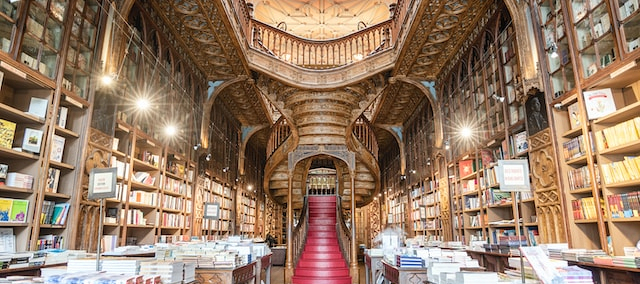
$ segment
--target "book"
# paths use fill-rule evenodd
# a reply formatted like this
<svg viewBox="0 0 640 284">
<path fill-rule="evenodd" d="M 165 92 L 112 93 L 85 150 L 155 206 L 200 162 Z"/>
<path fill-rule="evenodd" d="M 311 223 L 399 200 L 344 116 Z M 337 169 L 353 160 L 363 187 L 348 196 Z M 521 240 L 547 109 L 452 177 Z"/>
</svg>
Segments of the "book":
<svg viewBox="0 0 640 284">
<path fill-rule="evenodd" d="M 580 124 L 580 113 L 578 104 L 577 102 L 572 104 L 567 107 L 570 125 L 570 129 L 576 129 L 581 127 Z"/>
<path fill-rule="evenodd" d="M 14 222 L 23 223 L 27 222 L 27 217 L 29 201 L 28 200 L 18 199 L 14 199 L 11 208 L 10 218 L 10 222 Z"/>
<path fill-rule="evenodd" d="M 517 155 L 526 152 L 528 149 L 528 143 L 526 130 L 518 133 L 514 134 L 515 150 L 515 154 Z"/>
<path fill-rule="evenodd" d="M 62 162 L 64 148 L 65 142 L 65 138 L 54 134 L 53 137 L 51 147 L 50 160 L 58 162 Z"/>
<path fill-rule="evenodd" d="M 615 102 L 613 96 L 612 90 L 607 88 L 608 89 L 601 89 L 597 90 L 585 91 L 583 93 L 587 114 L 587 118 L 590 120 L 596 119 L 607 115 L 612 113 L 616 111 L 616 107 Z"/>
<path fill-rule="evenodd" d="M 61 106 L 58 113 L 57 120 L 56 122 L 59 127 L 66 128 L 67 119 L 68 113 L 68 108 L 64 106 Z"/>
<path fill-rule="evenodd" d="M 33 114 L 34 115 L 42 119 L 45 119 L 48 108 L 49 101 L 46 99 L 35 97 L 31 97 L 30 103 L 29 106 L 27 113 Z"/>
<path fill-rule="evenodd" d="M 459 163 L 459 173 L 461 178 L 464 177 L 468 176 L 475 172 L 474 161 L 472 160 L 460 160 Z"/>
<path fill-rule="evenodd" d="M 13 142 L 15 134 L 16 127 L 16 123 L 7 120 L 1 119 L 0 120 L 0 147 L 11 149 L 13 145 Z"/>
<path fill-rule="evenodd" d="M 13 200 L 11 199 L 4 198 L 0 198 L 0 222 L 9 222 L 10 218 L 10 214 L 12 203 L 13 205 Z"/>
<path fill-rule="evenodd" d="M 60 170 L 55 168 L 49 168 L 48 171 L 47 182 L 47 186 L 45 190 L 52 193 L 57 193 L 58 191 L 59 178 L 60 174 Z"/>
<path fill-rule="evenodd" d="M 51 221 L 51 224 L 58 225 L 63 225 L 65 224 L 70 204 L 68 203 L 58 203 L 54 205 L 53 213 Z"/>
<path fill-rule="evenodd" d="M 1 164 L 0 162 L 0 185 L 4 185 L 7 177 L 8 171 L 9 166 L 6 164 Z"/>
<path fill-rule="evenodd" d="M 28 151 L 37 154 L 41 153 L 40 152 L 41 145 L 42 143 L 43 131 L 35 129 L 29 128 L 25 128 L 24 135 L 22 143 L 22 150 Z"/>
</svg>

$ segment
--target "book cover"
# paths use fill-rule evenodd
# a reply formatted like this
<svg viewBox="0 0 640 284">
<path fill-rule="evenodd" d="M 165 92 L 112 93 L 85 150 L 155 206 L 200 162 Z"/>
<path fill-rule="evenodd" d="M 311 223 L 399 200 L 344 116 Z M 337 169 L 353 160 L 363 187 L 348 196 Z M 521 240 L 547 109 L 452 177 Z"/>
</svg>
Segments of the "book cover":
<svg viewBox="0 0 640 284">
<path fill-rule="evenodd" d="M 64 225 L 65 223 L 69 207 L 69 203 L 58 203 L 54 205 L 52 220 L 52 222 L 50 223 L 57 225 Z"/>
<path fill-rule="evenodd" d="M 601 89 L 599 90 L 584 91 L 583 93 L 587 114 L 587 118 L 590 120 L 596 119 L 607 115 L 612 113 L 616 111 L 616 107 L 615 103 L 611 89 Z"/>
<path fill-rule="evenodd" d="M 528 149 L 528 143 L 526 131 L 523 131 L 518 133 L 514 134 L 514 138 L 516 155 L 521 154 L 527 151 Z"/>
<path fill-rule="evenodd" d="M 64 148 L 65 142 L 65 138 L 54 134 L 53 136 L 52 143 L 51 147 L 50 160 L 58 162 L 62 162 Z"/>
<path fill-rule="evenodd" d="M 40 153 L 40 150 L 42 142 L 43 131 L 35 129 L 29 128 L 25 128 L 23 140 L 22 145 L 22 150 L 28 151 L 36 154 Z"/>
<path fill-rule="evenodd" d="M 48 107 L 48 100 L 46 99 L 35 97 L 31 97 L 29 107 L 27 112 L 36 116 L 37 116 L 42 119 L 45 119 Z"/>
<path fill-rule="evenodd" d="M 459 163 L 459 173 L 461 178 L 472 174 L 473 172 L 474 174 L 474 169 L 473 160 L 460 160 Z"/>
<path fill-rule="evenodd" d="M 9 222 L 10 218 L 9 219 L 12 203 L 13 205 L 13 200 L 11 199 L 4 198 L 0 198 L 0 222 Z"/>
<path fill-rule="evenodd" d="M 58 113 L 57 120 L 57 124 L 59 127 L 66 128 L 66 127 L 68 112 L 69 109 L 67 107 L 61 106 Z"/>
<path fill-rule="evenodd" d="M 2 119 L 0 119 L 0 147 L 11 149 L 13 145 L 13 141 L 15 134 L 16 127 L 16 123 Z"/>
<path fill-rule="evenodd" d="M 570 129 L 575 129 L 580 128 L 580 113 L 578 104 L 577 102 L 572 104 L 567 107 L 570 125 Z"/>
<path fill-rule="evenodd" d="M 10 222 L 14 222 L 25 223 L 27 219 L 28 206 L 29 202 L 28 200 L 18 199 L 14 199 L 12 203 L 10 217 Z"/>
<path fill-rule="evenodd" d="M 47 185 L 46 191 L 48 192 L 57 193 L 58 191 L 58 187 L 60 172 L 60 170 L 55 168 L 49 168 L 48 170 Z"/>
</svg>

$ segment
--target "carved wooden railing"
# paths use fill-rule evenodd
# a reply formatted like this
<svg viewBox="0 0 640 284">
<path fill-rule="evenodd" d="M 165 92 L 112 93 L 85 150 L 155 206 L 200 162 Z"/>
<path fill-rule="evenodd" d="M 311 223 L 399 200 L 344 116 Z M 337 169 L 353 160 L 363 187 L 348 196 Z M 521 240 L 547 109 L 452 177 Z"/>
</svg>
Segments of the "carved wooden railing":
<svg viewBox="0 0 640 284">
<path fill-rule="evenodd" d="M 358 139 L 368 150 L 377 160 L 378 157 L 378 146 L 376 137 L 374 132 L 367 118 L 363 114 L 355 121 L 355 125 L 353 129 L 353 133 Z"/>
<path fill-rule="evenodd" d="M 291 133 L 291 128 L 288 124 L 284 116 L 281 116 L 272 127 L 271 134 L 267 146 L 267 158 L 271 157 L 271 156 L 290 135 Z"/>
<path fill-rule="evenodd" d="M 347 226 L 344 220 L 343 214 L 342 201 L 340 197 L 341 196 L 337 196 L 336 205 L 337 203 L 336 210 L 337 215 L 336 218 L 337 222 L 336 227 L 338 235 L 338 239 L 340 248 L 344 258 L 348 266 L 351 262 L 351 257 L 357 257 L 350 255 L 351 249 L 351 235 L 350 230 Z M 354 222 L 353 215 L 351 222 Z"/>
<path fill-rule="evenodd" d="M 304 247 L 308 230 L 308 200 L 305 196 L 304 204 L 301 212 L 299 221 L 293 233 L 293 262 L 294 266 L 297 265 L 299 259 Z"/>
<path fill-rule="evenodd" d="M 230 0 L 237 15 L 241 28 L 251 47 L 266 53 L 282 60 L 298 66 L 313 69 L 328 69 L 342 66 L 359 61 L 368 56 L 393 47 L 402 31 L 407 17 L 409 8 L 415 0 L 399 0 L 390 6 L 390 19 L 372 26 L 367 27 L 342 37 L 328 40 L 311 40 L 290 34 L 283 30 L 258 21 L 253 18 L 253 4 L 242 0 Z"/>
<path fill-rule="evenodd" d="M 326 69 L 333 68 L 359 61 L 368 56 L 392 47 L 389 36 L 391 24 L 391 19 L 355 32 L 341 38 L 328 40 L 311 40 L 296 36 L 256 20 L 252 20 L 252 47 L 267 53 L 292 64 L 311 69 Z"/>
</svg>

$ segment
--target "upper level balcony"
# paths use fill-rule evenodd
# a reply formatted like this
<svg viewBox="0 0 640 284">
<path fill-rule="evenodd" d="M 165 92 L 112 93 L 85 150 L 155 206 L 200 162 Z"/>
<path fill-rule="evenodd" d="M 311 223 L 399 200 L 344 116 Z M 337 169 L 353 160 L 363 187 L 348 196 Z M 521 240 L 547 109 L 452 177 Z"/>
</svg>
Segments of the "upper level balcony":
<svg viewBox="0 0 640 284">
<path fill-rule="evenodd" d="M 402 37 L 406 32 L 407 22 L 412 15 L 408 11 L 420 0 L 399 0 L 395 3 L 389 5 L 389 18 L 378 23 L 368 26 L 358 24 L 358 30 L 336 38 L 328 39 L 310 39 L 287 32 L 285 22 L 277 26 L 269 25 L 254 18 L 254 11 L 253 4 L 243 0 L 229 0 L 227 8 L 233 10 L 237 16 L 235 24 L 241 32 L 238 36 L 247 40 L 244 49 L 251 67 L 271 74 L 294 84 L 306 87 L 315 87 L 322 86 L 331 87 L 335 84 L 345 83 L 362 78 L 371 72 L 391 68 L 397 56 L 397 50 L 402 41 Z M 365 66 L 353 67 L 364 61 L 371 62 Z"/>
</svg>

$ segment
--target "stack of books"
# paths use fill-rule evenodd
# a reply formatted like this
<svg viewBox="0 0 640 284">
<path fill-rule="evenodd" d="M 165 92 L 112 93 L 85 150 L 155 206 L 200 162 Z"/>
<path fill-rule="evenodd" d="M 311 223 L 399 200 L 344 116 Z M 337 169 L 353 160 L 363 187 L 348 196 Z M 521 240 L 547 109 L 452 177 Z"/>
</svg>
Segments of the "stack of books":
<svg viewBox="0 0 640 284">
<path fill-rule="evenodd" d="M 424 262 L 422 258 L 416 256 L 402 255 L 397 255 L 396 258 L 396 266 L 401 267 L 417 267 L 419 268 L 424 267 Z"/>
<path fill-rule="evenodd" d="M 586 269 L 581 268 L 577 266 L 566 266 L 568 267 L 559 268 L 557 269 L 563 279 L 563 283 L 582 284 L 593 284 L 592 272 Z"/>
<path fill-rule="evenodd" d="M 140 262 L 140 274 L 147 275 L 160 275 L 162 284 L 176 284 L 181 283 L 183 279 L 183 275 L 184 263 L 177 261 L 150 261 L 146 262 Z"/>
</svg>

